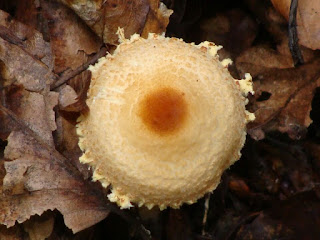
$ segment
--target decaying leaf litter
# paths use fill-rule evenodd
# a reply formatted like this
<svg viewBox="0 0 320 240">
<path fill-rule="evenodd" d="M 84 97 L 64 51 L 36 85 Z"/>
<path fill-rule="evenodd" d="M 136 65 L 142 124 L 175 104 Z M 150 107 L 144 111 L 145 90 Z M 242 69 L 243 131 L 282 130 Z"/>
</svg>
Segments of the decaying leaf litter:
<svg viewBox="0 0 320 240">
<path fill-rule="evenodd" d="M 0 210 L 0 239 L 116 239 L 319 239 L 319 204 L 320 138 L 320 101 L 319 36 L 315 34 L 320 28 L 320 14 L 318 1 L 299 0 L 296 18 L 298 35 L 303 62 L 300 66 L 295 65 L 288 44 L 293 36 L 288 33 L 290 0 L 236 1 L 225 1 L 221 3 L 210 3 L 206 1 L 164 1 L 167 7 L 174 10 L 168 22 L 171 12 L 159 7 L 159 1 L 110 1 L 104 2 L 96 1 L 89 5 L 79 5 L 78 1 L 15 1 L 0 2 L 0 56 L 1 76 L 0 135 L 1 139 L 0 170 L 1 187 Z M 253 76 L 256 95 L 251 97 L 248 109 L 254 112 L 257 119 L 248 127 L 249 136 L 241 160 L 226 172 L 219 187 L 213 194 L 202 199 L 195 205 L 185 206 L 178 210 L 168 209 L 164 211 L 140 209 L 121 210 L 107 201 L 104 190 L 97 184 L 90 181 L 91 172 L 77 161 L 81 153 L 75 131 L 75 123 L 79 113 L 87 111 L 85 100 L 90 78 L 89 72 L 84 70 L 117 44 L 117 37 L 113 32 L 119 26 L 124 27 L 127 37 L 136 32 L 146 36 L 148 32 L 161 32 L 167 29 L 167 36 L 181 37 L 187 41 L 200 42 L 207 39 L 225 47 L 219 53 L 223 58 L 231 57 L 235 63 L 229 68 L 234 77 L 241 78 L 246 71 Z M 205 199 L 209 200 L 207 220 L 203 223 Z"/>
</svg>

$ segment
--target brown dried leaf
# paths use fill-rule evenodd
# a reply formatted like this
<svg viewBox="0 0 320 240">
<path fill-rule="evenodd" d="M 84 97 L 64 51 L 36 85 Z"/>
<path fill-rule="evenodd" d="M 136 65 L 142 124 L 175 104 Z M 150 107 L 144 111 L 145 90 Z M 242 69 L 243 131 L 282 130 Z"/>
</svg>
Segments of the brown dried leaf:
<svg viewBox="0 0 320 240">
<path fill-rule="evenodd" d="M 13 85 L 6 88 L 3 88 L 0 92 L 0 98 L 3 105 L 3 102 L 5 106 L 9 107 L 14 111 L 19 108 L 20 104 L 20 99 L 23 97 L 21 92 L 23 88 L 20 86 L 15 86 Z M 6 114 L 1 111 L 0 112 L 0 121 L 1 125 L 0 130 L 0 137 L 2 140 L 6 140 L 10 133 L 15 129 L 15 125 L 14 121 L 10 118 L 7 117 Z M 14 99 L 14 100 L 11 104 L 10 99 Z"/>
<path fill-rule="evenodd" d="M 159 4 L 159 0 L 143 0 L 121 1 L 115 0 L 103 1 L 99 0 L 83 2 L 78 0 L 60 0 L 76 12 L 93 30 L 96 34 L 102 38 L 105 43 L 112 44 L 118 44 L 118 37 L 116 33 L 119 27 L 124 28 L 125 35 L 127 38 L 136 33 L 146 36 L 149 30 L 156 33 L 162 33 L 165 29 L 169 21 L 168 22 L 169 17 L 172 12 L 166 8 L 163 4 Z"/>
<path fill-rule="evenodd" d="M 75 103 L 77 100 L 77 94 L 74 89 L 70 86 L 68 85 L 64 85 L 59 92 L 59 106 L 62 110 L 63 109 L 70 105 Z"/>
<path fill-rule="evenodd" d="M 78 158 L 82 155 L 82 151 L 80 149 L 78 145 L 78 137 L 76 133 L 76 127 L 73 121 L 71 124 L 65 117 L 59 116 L 56 121 L 57 125 L 57 130 L 55 136 L 55 143 L 56 141 L 57 148 L 65 157 L 77 167 L 85 179 L 89 179 L 92 175 L 92 173 L 90 169 L 85 165 L 80 163 Z M 66 114 L 62 115 L 65 116 Z"/>
<path fill-rule="evenodd" d="M 81 74 L 74 78 L 69 81 L 69 85 L 74 89 L 78 97 L 77 96 L 77 101 L 64 107 L 64 108 L 60 110 L 64 110 L 70 112 L 79 112 L 83 114 L 85 114 L 89 111 L 85 101 L 86 101 L 87 97 L 87 92 L 89 88 L 91 80 L 91 72 L 89 71 L 85 71 L 81 73 Z"/>
<path fill-rule="evenodd" d="M 75 232 L 82 230 L 93 225 L 106 217 L 108 213 L 104 196 L 100 190 L 96 186 L 84 181 L 77 168 L 73 166 L 72 158 L 67 160 L 55 150 L 55 146 L 53 142 L 52 133 L 56 128 L 55 115 L 53 108 L 57 103 L 58 97 L 58 93 L 46 91 L 41 93 L 30 92 L 22 88 L 15 88 L 6 95 L 4 103 L 9 108 L 17 114 L 15 114 L 0 105 L 1 112 L 5 114 L 7 118 L 14 119 L 12 124 L 15 131 L 11 132 L 7 140 L 8 144 L 5 149 L 5 157 L 7 161 L 3 164 L 7 173 L 3 179 L 3 186 L 1 190 L 0 209 L 0 223 L 9 227 L 14 225 L 16 221 L 20 223 L 25 221 L 35 214 L 41 215 L 44 211 L 58 209 L 63 215 L 65 220 L 65 224 Z M 73 137 L 74 142 L 77 141 L 77 137 Z"/>
<path fill-rule="evenodd" d="M 320 26 L 319 24 L 320 20 L 320 5 L 318 0 L 299 0 L 297 14 L 297 22 L 298 36 L 300 44 L 312 49 L 320 49 L 320 34 L 319 36 Z M 275 8 L 288 20 L 289 18 L 289 12 L 291 0 L 271 0 Z"/>
<path fill-rule="evenodd" d="M 86 103 L 87 96 L 87 92 L 90 84 L 91 76 L 90 71 L 85 71 L 73 78 L 69 82 L 68 88 L 62 88 L 60 95 L 60 101 L 59 110 L 58 114 L 67 120 L 74 125 L 76 125 L 78 117 L 82 114 L 88 114 L 89 109 Z M 75 137 L 77 142 L 79 140 Z M 59 134 L 59 128 L 58 130 L 58 136 Z"/>
<path fill-rule="evenodd" d="M 0 36 L 5 39 L 3 40 L 9 41 L 13 39 L 8 36 L 10 34 L 17 42 L 10 42 L 21 47 L 28 53 L 37 59 L 40 60 L 51 70 L 53 69 L 53 57 L 52 57 L 50 44 L 48 42 L 44 41 L 41 33 L 26 25 L 12 18 L 9 14 L 5 12 L 0 10 L 0 25 L 2 30 L 7 30 L 6 34 Z"/>
<path fill-rule="evenodd" d="M 29 26 L 29 27 L 34 29 L 38 29 L 39 24 L 41 24 L 41 21 L 39 21 L 39 7 L 40 9 L 39 1 L 35 0 L 25 0 L 23 1 L 18 1 L 18 5 L 16 2 L 15 6 L 16 8 L 14 17 L 19 21 L 24 23 Z"/>
<path fill-rule="evenodd" d="M 147 17 L 141 36 L 147 38 L 149 33 L 162 33 L 166 31 L 166 28 L 169 23 L 169 18 L 173 11 L 168 9 L 167 8 L 163 3 L 160 3 L 160 0 L 149 0 L 150 8 L 150 10 L 147 16 Z"/>
<path fill-rule="evenodd" d="M 46 214 L 41 215 L 43 216 L 35 216 L 30 219 L 23 224 L 24 229 L 29 235 L 30 240 L 44 240 L 48 238 L 51 234 L 53 230 L 54 224 L 54 218 L 52 215 Z"/>
<path fill-rule="evenodd" d="M 113 0 L 107 1 L 103 8 L 104 13 L 102 16 L 104 20 L 103 24 L 102 35 L 97 32 L 99 36 L 103 36 L 103 40 L 108 43 L 115 44 L 118 42 L 118 36 L 114 33 L 116 33 L 119 27 L 125 28 L 125 33 L 126 37 L 128 37 L 135 33 L 141 33 L 147 17 L 150 7 L 147 0 L 121 1 Z"/>
<path fill-rule="evenodd" d="M 44 93 L 44 95 L 34 92 L 30 92 L 20 88 L 15 88 L 17 89 L 11 91 L 7 96 L 6 102 L 10 108 L 14 110 L 19 118 L 27 123 L 33 131 L 43 138 L 41 139 L 51 146 L 54 146 L 52 135 L 52 131 L 56 129 L 55 117 L 52 109 L 58 102 L 58 93 L 52 92 Z"/>
<path fill-rule="evenodd" d="M 8 42 L 1 38 L 0 39 L 0 60 L 2 60 L 10 72 L 12 76 L 14 76 L 17 81 L 17 84 L 22 84 L 27 90 L 34 91 L 38 92 L 42 90 L 49 84 L 53 83 L 56 78 L 55 76 L 46 65 L 32 56 L 22 48 L 14 44 Z"/>
<path fill-rule="evenodd" d="M 54 70 L 57 74 L 69 69 L 73 70 L 80 66 L 88 60 L 88 55 L 99 51 L 102 44 L 91 30 L 80 20 L 76 14 L 61 3 L 50 1 L 41 1 L 41 5 L 43 9 L 44 16 L 48 23 L 51 47 L 54 55 Z"/>
<path fill-rule="evenodd" d="M 254 86 L 255 94 L 252 99 L 250 109 L 255 112 L 256 120 L 249 125 L 249 133 L 256 139 L 260 139 L 264 137 L 262 130 L 265 132 L 275 130 L 288 133 L 291 138 L 297 139 L 303 136 L 311 122 L 309 115 L 311 110 L 311 103 L 314 93 L 314 89 L 320 85 L 320 79 L 318 66 L 320 61 L 319 59 L 298 68 L 292 68 L 292 61 L 290 57 L 279 54 L 279 53 L 264 46 L 259 46 L 248 50 L 238 57 L 236 61 L 237 68 L 242 75 L 245 71 L 251 73 L 254 79 Z"/>
<path fill-rule="evenodd" d="M 13 131 L 8 138 L 8 144 L 5 150 L 5 157 L 12 160 L 5 162 L 5 168 L 7 173 L 3 181 L 3 196 L 0 202 L 0 223 L 4 224 L 9 227 L 14 225 L 16 220 L 20 223 L 25 221 L 35 214 L 41 215 L 44 211 L 49 210 L 58 209 L 63 215 L 65 220 L 65 224 L 75 232 L 82 230 L 93 225 L 106 217 L 108 213 L 103 195 L 93 186 L 83 180 L 64 158 L 53 149 L 34 139 L 34 137 L 24 133 Z"/>
<path fill-rule="evenodd" d="M 12 20 L 8 14 L 0 10 L 0 59 L 3 63 L 1 66 L 1 75 L 7 81 L 2 84 L 7 86 L 13 82 L 17 84 L 22 84 L 26 90 L 40 92 L 55 81 L 56 77 L 51 70 L 51 59 L 50 47 L 48 43 L 44 42 L 40 33 L 36 31 L 30 31 L 30 28 L 22 24 Z"/>
<path fill-rule="evenodd" d="M 252 76 L 256 76 L 265 71 L 271 69 L 287 69 L 293 67 L 293 62 L 291 58 L 286 55 L 282 54 L 275 50 L 274 50 L 267 46 L 263 46 L 259 45 L 261 46 L 256 46 L 248 49 L 241 54 L 236 60 L 236 65 L 239 72 L 242 77 L 248 71 Z"/>
<path fill-rule="evenodd" d="M 65 110 L 79 110 L 83 104 L 89 81 L 88 72 L 79 71 L 82 65 L 90 59 L 92 54 L 99 51 L 102 43 L 86 25 L 81 23 L 76 15 L 62 4 L 51 1 L 37 1 L 37 6 L 36 10 L 40 17 L 47 17 L 50 36 L 50 43 L 44 41 L 42 35 L 37 31 L 12 19 L 7 13 L 0 11 L 0 64 L 1 76 L 0 109 L 0 135 L 7 143 L 4 154 L 5 161 L 1 158 L 0 167 L 0 223 L 9 227 L 24 222 L 32 216 L 39 215 L 48 210 L 58 209 L 62 214 L 66 224 L 73 232 L 77 232 L 96 224 L 108 215 L 106 198 L 99 186 L 83 179 L 89 179 L 90 171 L 78 161 L 81 152 L 77 144 L 78 140 L 74 126 L 64 119 L 52 109 L 57 105 L 59 93 L 49 91 L 58 78 L 53 72 L 53 65 L 57 72 L 76 69 L 77 74 L 69 76 L 72 91 L 60 91 L 60 106 Z M 24 224 L 25 229 L 29 234 L 30 239 L 43 238 L 50 235 L 53 221 L 37 223 L 34 219 Z M 34 19 L 20 18 L 35 24 Z M 73 92 L 73 97 L 67 97 L 67 93 Z M 56 125 L 56 115 L 58 119 L 59 129 Z M 53 131 L 57 137 L 54 139 L 52 135 Z M 56 149 L 60 150 L 65 156 L 61 155 Z"/>
<path fill-rule="evenodd" d="M 29 127 L 39 135 L 42 136 L 42 140 L 51 146 L 54 146 L 52 135 L 52 133 L 56 128 L 54 113 L 52 109 L 58 102 L 58 93 L 52 92 L 44 92 L 42 94 L 35 92 L 29 92 L 21 87 L 13 86 L 4 91 L 3 101 L 5 105 L 11 109 L 24 121 L 28 124 Z M 2 113 L 0 115 L 0 119 L 6 125 L 0 128 L 0 135 L 4 140 L 11 131 L 15 129 L 15 123 L 9 118 Z"/>
</svg>

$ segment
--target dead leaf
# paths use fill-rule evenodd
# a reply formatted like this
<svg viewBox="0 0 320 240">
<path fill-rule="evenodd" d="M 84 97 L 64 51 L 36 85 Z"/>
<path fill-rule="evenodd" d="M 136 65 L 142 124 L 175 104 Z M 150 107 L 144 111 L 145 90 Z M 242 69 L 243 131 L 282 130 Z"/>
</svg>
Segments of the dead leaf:
<svg viewBox="0 0 320 240">
<path fill-rule="evenodd" d="M 320 5 L 318 0 L 299 0 L 297 14 L 297 27 L 298 33 L 299 43 L 305 46 L 314 50 L 316 49 L 320 49 L 320 36 L 319 34 L 320 28 L 319 24 L 320 20 Z M 291 0 L 271 0 L 275 8 L 288 20 L 289 18 L 289 12 Z"/>
<path fill-rule="evenodd" d="M 42 38 L 40 33 L 16 21 L 12 20 L 8 14 L 0 10 L 0 59 L 3 63 L 1 66 L 1 74 L 4 80 L 3 85 L 8 86 L 14 82 L 17 85 L 22 84 L 26 90 L 38 92 L 42 91 L 55 81 L 56 77 L 52 72 L 52 58 L 50 46 Z"/>
<path fill-rule="evenodd" d="M 14 18 L 20 22 L 22 22 L 29 26 L 29 27 L 33 29 L 37 29 L 40 33 L 39 26 L 41 21 L 39 21 L 39 16 L 40 6 L 39 1 L 31 0 L 25 0 L 23 1 L 19 1 L 19 4 L 17 4 L 17 8 L 15 12 Z"/>
<path fill-rule="evenodd" d="M 49 91 L 47 86 L 41 93 L 29 91 L 21 87 L 11 87 L 11 91 L 5 87 L 2 102 L 7 108 L 0 105 L 0 110 L 11 126 L 11 133 L 7 139 L 8 143 L 5 149 L 5 165 L 6 174 L 3 180 L 3 186 L 1 190 L 2 197 L 0 201 L 0 223 L 10 227 L 14 225 L 16 221 L 20 224 L 36 214 L 41 215 L 44 211 L 58 209 L 64 216 L 65 224 L 75 232 L 77 232 L 95 224 L 107 216 L 108 212 L 104 195 L 95 185 L 85 181 L 71 160 L 67 160 L 59 153 L 55 149 L 52 133 L 56 128 L 54 107 L 58 101 L 58 93 Z M 27 79 L 26 84 L 33 84 L 38 79 Z M 16 51 L 16 45 L 5 42 L 14 46 L 10 51 Z M 10 69 L 14 69 L 12 65 L 6 66 Z M 33 63 L 39 60 L 32 59 Z"/>
<path fill-rule="evenodd" d="M 173 12 L 172 10 L 167 9 L 167 7 L 159 0 L 149 0 L 150 8 L 143 30 L 141 34 L 142 37 L 147 38 L 149 33 L 164 33 L 166 30 L 166 28 L 169 23 L 169 18 Z"/>
<path fill-rule="evenodd" d="M 5 166 L 6 174 L 3 179 L 3 186 L 1 190 L 2 197 L 0 201 L 0 222 L 8 227 L 13 226 L 17 222 L 22 223 L 35 214 L 41 215 L 44 211 L 57 209 L 63 214 L 66 225 L 76 232 L 93 225 L 107 216 L 108 212 L 104 195 L 97 185 L 85 181 L 75 165 L 81 153 L 77 143 L 77 137 L 74 130 L 74 126 L 68 128 L 72 134 L 72 142 L 62 143 L 70 151 L 78 150 L 67 160 L 55 150 L 55 144 L 51 133 L 56 130 L 55 113 L 53 109 L 58 103 L 58 93 L 49 91 L 49 87 L 57 79 L 50 68 L 43 63 L 39 47 L 46 46 L 40 34 L 37 41 L 28 43 L 27 39 L 31 39 L 32 34 L 26 35 L 28 27 L 15 21 L 11 21 L 10 16 L 2 11 L 4 25 L 0 41 L 0 59 L 4 62 L 2 75 L 5 73 L 13 79 L 17 79 L 18 86 L 10 85 L 1 91 L 1 101 L 7 108 L 0 105 L 2 120 L 9 125 L 1 130 L 3 137 L 7 138 L 8 144 L 5 149 Z M 88 56 L 100 48 L 101 44 L 84 25 L 79 24 L 74 14 L 62 6 L 48 5 L 52 2 L 46 2 L 47 17 L 51 21 L 52 33 L 51 44 L 55 45 L 54 58 L 56 59 L 63 56 L 68 64 L 63 64 L 55 62 L 56 66 L 66 68 L 75 68 L 87 61 Z M 62 37 L 64 45 L 59 48 L 62 52 L 57 51 L 59 43 L 58 37 Z M 61 12 L 67 17 L 63 19 L 64 26 L 57 16 Z M 80 34 L 78 40 L 73 42 L 75 32 Z M 22 29 L 16 32 L 11 31 L 16 25 Z M 74 30 L 72 35 L 62 27 Z M 81 58 L 77 58 L 78 52 L 82 52 Z M 9 138 L 5 135 L 10 133 Z"/>
<path fill-rule="evenodd" d="M 9 14 L 5 12 L 0 10 L 0 25 L 2 30 L 6 30 L 5 34 L 2 34 L 1 37 L 5 40 L 23 48 L 26 52 L 43 63 L 51 70 L 53 69 L 53 57 L 52 57 L 50 44 L 44 40 L 42 34 L 34 29 L 12 18 Z M 12 42 L 12 38 L 16 40 L 15 42 Z"/>
<path fill-rule="evenodd" d="M 105 43 L 112 44 L 118 44 L 118 37 L 116 33 L 119 27 L 124 28 L 125 35 L 127 38 L 135 33 L 147 35 L 149 30 L 158 33 L 162 33 L 167 26 L 169 17 L 172 12 L 166 9 L 165 5 L 161 3 L 159 5 L 159 0 L 141 0 L 121 1 L 115 0 L 105 1 L 97 0 L 83 3 L 76 0 L 59 0 L 75 11 L 93 30 L 96 34 L 102 38 Z"/>
<path fill-rule="evenodd" d="M 69 81 L 69 85 L 74 89 L 77 95 L 77 98 L 75 102 L 71 104 L 71 103 L 63 108 L 60 109 L 63 111 L 72 112 L 76 112 L 84 114 L 88 113 L 89 109 L 85 102 L 87 98 L 87 92 L 89 88 L 91 80 L 91 72 L 89 71 L 85 71 L 80 74 L 74 78 Z"/>
<path fill-rule="evenodd" d="M 287 56 L 281 54 L 265 46 L 258 46 L 248 50 L 238 57 L 236 61 L 236 66 L 241 75 L 248 71 L 254 77 L 254 86 L 255 94 L 252 99 L 250 109 L 255 112 L 256 119 L 253 123 L 249 124 L 249 134 L 256 139 L 260 139 L 265 136 L 261 133 L 261 129 L 265 132 L 276 130 L 288 133 L 291 138 L 295 139 L 299 139 L 306 133 L 306 129 L 312 122 L 309 115 L 311 110 L 311 101 L 314 95 L 314 91 L 320 84 L 320 78 L 318 69 L 319 59 L 314 60 L 310 63 L 298 68 L 292 68 L 292 60 Z"/>
<path fill-rule="evenodd" d="M 73 70 L 85 63 L 88 59 L 88 56 L 96 52 L 98 52 L 102 44 L 92 31 L 80 20 L 76 14 L 61 3 L 50 1 L 41 1 L 41 5 L 43 9 L 44 18 L 48 21 L 48 26 L 50 37 L 50 42 L 54 58 L 54 70 L 57 74 L 69 69 Z"/>
<path fill-rule="evenodd" d="M 21 226 L 16 225 L 10 228 L 8 228 L 5 226 L 1 224 L 0 225 L 0 239 L 3 240 L 23 240 L 23 231 Z M 2 189 L 3 185 L 3 181 L 2 181 L 5 175 L 4 160 L 1 156 L 0 159 L 0 193 L 1 195 L 3 191 Z M 0 201 L 1 203 L 1 199 Z"/>
<path fill-rule="evenodd" d="M 42 90 L 49 84 L 53 83 L 56 78 L 55 76 L 46 65 L 32 56 L 22 48 L 14 44 L 12 44 L 0 38 L 0 58 L 4 63 L 9 70 L 12 76 L 14 76 L 17 81 L 16 85 L 17 84 L 22 84 L 27 90 L 40 92 Z"/>
<path fill-rule="evenodd" d="M 9 227 L 14 225 L 16 221 L 20 223 L 25 221 L 35 214 L 41 215 L 44 211 L 49 210 L 57 209 L 64 215 L 65 224 L 75 232 L 82 230 L 95 224 L 107 216 L 108 212 L 104 196 L 91 184 L 84 181 L 70 165 L 63 157 L 52 149 L 41 144 L 31 136 L 23 133 L 13 131 L 8 138 L 8 144 L 5 150 L 5 158 L 12 160 L 5 162 L 5 168 L 7 173 L 3 181 L 3 196 L 0 202 L 0 223 Z"/>
<path fill-rule="evenodd" d="M 51 234 L 53 230 L 54 224 L 54 218 L 52 215 L 48 214 L 44 214 L 41 216 L 35 216 L 30 219 L 23 224 L 24 229 L 29 235 L 30 240 L 44 240 L 48 238 Z"/>
<path fill-rule="evenodd" d="M 21 88 L 15 88 L 8 92 L 6 96 L 6 102 L 9 107 L 14 110 L 21 120 L 25 121 L 31 129 L 41 136 L 43 141 L 44 141 L 51 146 L 54 146 L 52 135 L 52 131 L 56 130 L 55 118 L 54 113 L 52 109 L 58 102 L 58 93 L 54 92 L 49 92 L 41 94 L 34 92 L 30 92 Z"/>
<path fill-rule="evenodd" d="M 74 164 L 81 173 L 84 179 L 86 179 L 90 180 L 92 173 L 90 169 L 85 165 L 80 163 L 78 158 L 82 155 L 82 151 L 80 149 L 78 145 L 78 137 L 76 133 L 76 128 L 75 124 L 64 117 L 60 116 L 56 119 L 57 126 L 57 130 L 55 136 L 55 141 L 57 148 L 67 159 Z"/>
<path fill-rule="evenodd" d="M 74 89 L 68 85 L 66 85 L 62 87 L 59 93 L 59 107 L 63 109 L 70 105 L 75 103 L 78 96 Z"/>
<path fill-rule="evenodd" d="M 270 46 L 261 45 L 259 46 L 255 46 L 248 49 L 241 54 L 236 60 L 236 65 L 239 72 L 242 77 L 248 71 L 252 76 L 256 76 L 265 71 L 271 69 L 284 69 L 293 68 L 293 62 L 291 58 L 269 47 Z"/>
</svg>

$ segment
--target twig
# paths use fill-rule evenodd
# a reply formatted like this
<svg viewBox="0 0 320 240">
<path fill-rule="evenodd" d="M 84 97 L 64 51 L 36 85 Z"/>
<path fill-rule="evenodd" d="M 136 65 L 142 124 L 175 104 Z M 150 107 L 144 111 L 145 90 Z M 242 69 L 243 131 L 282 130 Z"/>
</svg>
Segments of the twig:
<svg viewBox="0 0 320 240">
<path fill-rule="evenodd" d="M 289 34 L 289 46 L 292 57 L 295 67 L 304 64 L 304 60 L 298 43 L 298 37 L 296 19 L 298 4 L 298 0 L 291 0 L 291 2 L 289 16 L 288 30 Z"/>
<path fill-rule="evenodd" d="M 107 51 L 107 49 L 106 47 L 102 47 L 90 60 L 73 71 L 67 73 L 62 75 L 58 80 L 51 85 L 50 89 L 53 90 L 57 88 L 65 83 L 72 78 L 76 76 L 84 71 L 91 65 L 95 64 L 98 60 L 100 58 L 106 55 Z"/>
<path fill-rule="evenodd" d="M 205 229 L 207 222 L 208 213 L 209 209 L 209 205 L 211 194 L 210 192 L 205 198 L 204 208 L 204 212 L 202 224 L 202 235 L 203 237 L 206 233 Z"/>
<path fill-rule="evenodd" d="M 23 47 L 23 41 L 19 38 L 13 34 L 11 30 L 3 26 L 0 26 L 0 38 L 2 38 L 6 41 L 12 44 L 17 45 L 21 47 Z"/>
</svg>

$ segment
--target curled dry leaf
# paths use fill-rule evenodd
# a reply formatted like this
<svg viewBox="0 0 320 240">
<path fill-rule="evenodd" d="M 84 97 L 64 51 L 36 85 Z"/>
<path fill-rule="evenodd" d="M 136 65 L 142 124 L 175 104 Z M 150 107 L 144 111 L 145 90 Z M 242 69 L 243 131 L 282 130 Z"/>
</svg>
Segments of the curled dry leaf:
<svg viewBox="0 0 320 240">
<path fill-rule="evenodd" d="M 297 24 L 299 43 L 309 48 L 314 49 L 320 49 L 320 34 L 319 36 L 320 26 L 319 24 L 320 20 L 320 5 L 318 0 L 298 0 L 297 20 Z M 289 18 L 289 12 L 290 8 L 291 0 L 271 0 L 275 8 L 288 20 Z"/>
<path fill-rule="evenodd" d="M 308 64 L 297 68 L 292 68 L 292 61 L 290 57 L 282 55 L 275 51 L 265 46 L 259 46 L 248 50 L 237 58 L 236 65 L 239 72 L 250 72 L 255 80 L 254 89 L 256 94 L 252 97 L 251 108 L 255 113 L 256 119 L 253 123 L 249 124 L 249 133 L 256 139 L 260 139 L 264 137 L 263 132 L 275 130 L 288 133 L 291 138 L 298 139 L 304 135 L 307 127 L 312 123 L 309 115 L 311 110 L 311 102 L 314 94 L 314 90 L 320 85 L 320 77 L 318 67 L 320 60 L 316 59 Z"/>
<path fill-rule="evenodd" d="M 136 33 L 145 35 L 146 37 L 149 32 L 160 33 L 164 32 L 165 29 L 169 22 L 169 17 L 172 13 L 172 11 L 167 9 L 165 5 L 158 0 L 144 0 L 122 1 L 115 0 L 105 1 L 97 0 L 93 1 L 65 0 L 60 0 L 76 12 L 93 30 L 96 34 L 102 38 L 105 43 L 112 44 L 116 44 L 118 41 L 118 37 L 116 34 L 118 27 L 124 28 L 125 34 L 127 38 Z"/>
</svg>

